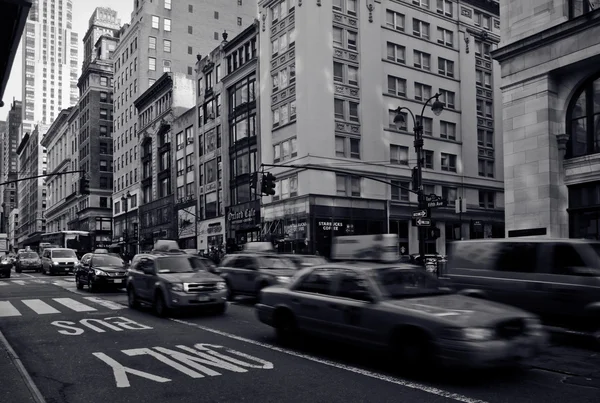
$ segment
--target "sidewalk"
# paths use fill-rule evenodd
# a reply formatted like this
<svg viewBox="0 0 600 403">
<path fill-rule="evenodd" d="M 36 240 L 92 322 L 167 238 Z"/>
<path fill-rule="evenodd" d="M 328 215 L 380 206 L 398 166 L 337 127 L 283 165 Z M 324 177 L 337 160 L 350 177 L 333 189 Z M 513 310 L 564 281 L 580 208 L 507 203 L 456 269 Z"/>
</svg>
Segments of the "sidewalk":
<svg viewBox="0 0 600 403">
<path fill-rule="evenodd" d="M 4 336 L 0 332 L 0 381 L 3 386 L 0 390 L 0 402 L 5 403 L 44 403 L 43 397 L 36 398 L 28 383 L 19 369 L 20 362 L 16 361 L 12 352 L 7 349 Z M 39 392 L 36 387 L 37 394 Z"/>
</svg>

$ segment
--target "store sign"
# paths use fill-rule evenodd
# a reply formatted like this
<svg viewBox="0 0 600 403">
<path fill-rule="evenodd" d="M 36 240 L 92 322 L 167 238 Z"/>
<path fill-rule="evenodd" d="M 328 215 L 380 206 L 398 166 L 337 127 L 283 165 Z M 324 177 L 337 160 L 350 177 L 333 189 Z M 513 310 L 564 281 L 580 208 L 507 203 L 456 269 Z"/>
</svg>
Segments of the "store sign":
<svg viewBox="0 0 600 403">
<path fill-rule="evenodd" d="M 345 225 L 341 222 L 333 222 L 319 221 L 318 224 L 321 229 L 327 231 L 338 231 L 339 229 Z"/>
<path fill-rule="evenodd" d="M 209 226 L 207 229 L 207 234 L 218 234 L 223 232 L 223 229 L 221 225 L 219 224 L 215 226 Z"/>
<path fill-rule="evenodd" d="M 244 224 L 250 226 L 258 224 L 260 220 L 260 206 L 258 202 L 254 202 L 236 206 L 234 206 L 227 209 L 226 219 L 228 225 L 239 225 Z"/>
</svg>

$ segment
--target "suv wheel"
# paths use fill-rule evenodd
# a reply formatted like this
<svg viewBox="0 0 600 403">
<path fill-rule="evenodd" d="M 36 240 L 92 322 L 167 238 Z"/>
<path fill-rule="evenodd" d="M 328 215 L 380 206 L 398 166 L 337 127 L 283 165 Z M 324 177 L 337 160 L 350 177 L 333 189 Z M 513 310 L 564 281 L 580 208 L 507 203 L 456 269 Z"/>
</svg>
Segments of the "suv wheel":
<svg viewBox="0 0 600 403">
<path fill-rule="evenodd" d="M 95 292 L 98 290 L 98 286 L 95 281 L 94 281 L 92 277 L 88 277 L 88 285 L 89 289 L 91 292 Z"/>
<path fill-rule="evenodd" d="M 234 301 L 236 296 L 234 291 L 233 290 L 229 281 L 226 281 L 227 293 L 227 300 L 230 301 Z"/>
<path fill-rule="evenodd" d="M 161 292 L 157 292 L 155 295 L 154 302 L 153 304 L 154 310 L 157 316 L 162 317 L 166 317 L 168 314 L 168 308 L 165 301 L 163 294 Z"/>
<path fill-rule="evenodd" d="M 133 286 L 129 286 L 127 290 L 128 298 L 128 304 L 130 308 L 135 309 L 139 306 L 139 305 Z"/>
<path fill-rule="evenodd" d="M 222 315 L 226 313 L 228 307 L 227 303 L 225 303 L 218 305 L 215 309 L 215 313 L 219 315 Z"/>
<path fill-rule="evenodd" d="M 83 288 L 84 287 L 82 282 L 81 281 L 80 276 L 76 276 L 75 278 L 76 286 L 78 290 L 82 290 Z"/>
</svg>

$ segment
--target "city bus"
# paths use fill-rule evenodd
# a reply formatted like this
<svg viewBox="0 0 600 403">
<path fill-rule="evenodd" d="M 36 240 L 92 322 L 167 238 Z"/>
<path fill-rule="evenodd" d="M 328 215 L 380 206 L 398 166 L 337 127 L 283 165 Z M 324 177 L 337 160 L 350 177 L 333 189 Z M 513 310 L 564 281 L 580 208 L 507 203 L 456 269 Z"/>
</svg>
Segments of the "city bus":
<svg viewBox="0 0 600 403">
<path fill-rule="evenodd" d="M 67 248 L 75 250 L 78 256 L 80 257 L 87 253 L 89 253 L 93 251 L 92 239 L 90 233 L 86 231 L 66 230 L 42 234 L 41 238 L 42 242 L 61 248 Z"/>
</svg>

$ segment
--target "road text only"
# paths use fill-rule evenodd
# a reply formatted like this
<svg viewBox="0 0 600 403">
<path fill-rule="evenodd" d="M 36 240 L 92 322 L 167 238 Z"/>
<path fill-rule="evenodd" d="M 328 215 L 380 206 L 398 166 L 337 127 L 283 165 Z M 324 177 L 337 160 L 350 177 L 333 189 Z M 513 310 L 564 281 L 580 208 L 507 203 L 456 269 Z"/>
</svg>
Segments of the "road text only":
<svg viewBox="0 0 600 403">
<path fill-rule="evenodd" d="M 218 345 L 198 343 L 193 348 L 182 345 L 176 345 L 177 350 L 161 347 L 129 349 L 120 351 L 128 356 L 138 356 L 147 355 L 176 370 L 194 379 L 209 377 L 220 376 L 223 372 L 244 373 L 251 369 L 273 369 L 273 363 L 252 356 L 241 352 Z M 102 352 L 96 352 L 92 354 L 108 365 L 113 371 L 117 388 L 126 388 L 131 386 L 128 374 L 139 377 L 159 383 L 164 383 L 172 381 L 171 379 L 125 366 Z"/>
<path fill-rule="evenodd" d="M 108 317 L 103 319 L 83 319 L 78 322 L 84 328 L 76 327 L 77 323 L 69 321 L 55 321 L 50 324 L 63 330 L 57 330 L 60 334 L 72 336 L 77 336 L 83 334 L 86 328 L 101 334 L 106 332 L 105 328 L 111 331 L 120 332 L 126 330 L 147 330 L 152 329 L 152 327 L 141 324 L 124 317 Z"/>
</svg>

